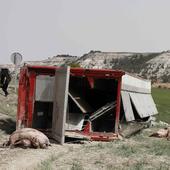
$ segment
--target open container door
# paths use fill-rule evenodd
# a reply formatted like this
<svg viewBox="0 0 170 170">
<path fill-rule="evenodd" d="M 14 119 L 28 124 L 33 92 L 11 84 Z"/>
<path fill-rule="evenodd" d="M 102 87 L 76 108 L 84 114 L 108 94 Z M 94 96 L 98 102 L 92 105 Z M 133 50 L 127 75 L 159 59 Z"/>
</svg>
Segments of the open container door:
<svg viewBox="0 0 170 170">
<path fill-rule="evenodd" d="M 65 136 L 65 130 L 66 116 L 68 100 L 68 95 L 69 81 L 70 71 L 70 67 L 65 67 L 67 68 L 61 68 L 56 70 L 55 74 L 54 91 L 53 111 L 52 128 L 52 136 L 55 140 L 61 144 L 65 143 L 64 142 Z"/>
<path fill-rule="evenodd" d="M 135 117 L 133 111 L 131 102 L 129 93 L 126 91 L 121 91 L 122 102 L 124 110 L 125 117 L 127 122 L 129 122 L 135 120 Z"/>
<path fill-rule="evenodd" d="M 145 118 L 149 118 L 149 117 L 157 114 L 158 112 L 155 104 L 152 97 L 151 92 L 151 81 L 143 79 L 139 77 L 135 77 L 126 73 L 122 78 L 121 96 L 122 98 L 123 106 L 126 119 L 127 123 L 128 122 L 135 120 L 137 120 L 144 121 L 148 119 L 142 119 Z"/>
</svg>

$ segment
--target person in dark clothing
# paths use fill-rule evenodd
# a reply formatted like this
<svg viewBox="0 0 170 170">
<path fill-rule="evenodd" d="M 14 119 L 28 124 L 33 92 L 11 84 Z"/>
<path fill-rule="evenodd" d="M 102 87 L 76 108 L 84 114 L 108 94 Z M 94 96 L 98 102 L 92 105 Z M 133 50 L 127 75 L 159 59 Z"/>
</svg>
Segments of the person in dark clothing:
<svg viewBox="0 0 170 170">
<path fill-rule="evenodd" d="M 8 94 L 8 93 L 7 89 L 9 84 L 11 80 L 11 77 L 8 69 L 6 68 L 1 68 L 0 75 L 0 81 L 2 90 L 4 91 L 6 97 Z"/>
</svg>

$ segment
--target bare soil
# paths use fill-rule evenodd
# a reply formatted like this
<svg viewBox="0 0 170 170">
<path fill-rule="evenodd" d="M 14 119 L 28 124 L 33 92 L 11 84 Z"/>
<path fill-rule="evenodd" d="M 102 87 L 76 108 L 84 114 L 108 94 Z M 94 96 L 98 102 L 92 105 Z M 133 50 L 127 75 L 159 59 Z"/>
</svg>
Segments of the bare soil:
<svg viewBox="0 0 170 170">
<path fill-rule="evenodd" d="M 170 89 L 170 83 L 154 83 L 152 86 L 152 87 L 157 88 L 163 88 Z"/>
</svg>

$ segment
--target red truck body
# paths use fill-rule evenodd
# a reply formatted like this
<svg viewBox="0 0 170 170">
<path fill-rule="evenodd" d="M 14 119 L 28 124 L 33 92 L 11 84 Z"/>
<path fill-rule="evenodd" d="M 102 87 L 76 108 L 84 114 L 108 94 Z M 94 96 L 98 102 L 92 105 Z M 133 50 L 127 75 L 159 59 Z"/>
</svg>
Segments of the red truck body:
<svg viewBox="0 0 170 170">
<path fill-rule="evenodd" d="M 98 130 L 92 130 L 90 121 L 86 123 L 84 128 L 81 130 L 74 130 L 74 132 L 88 136 L 93 140 L 103 140 L 105 141 L 112 140 L 118 132 L 119 120 L 120 114 L 121 86 L 121 81 L 122 77 L 125 73 L 123 71 L 115 70 L 94 69 L 72 68 L 71 68 L 70 71 L 70 77 L 74 77 L 83 78 L 85 77 L 89 84 L 89 88 L 94 88 L 95 84 L 95 81 L 100 79 L 103 83 L 105 79 L 106 81 L 114 80 L 115 83 L 116 81 L 116 87 L 115 85 L 116 90 L 115 94 L 113 94 L 116 101 L 116 104 L 114 113 L 115 117 L 112 121 L 114 125 L 114 129 L 106 132 L 107 131 L 103 130 L 96 131 Z M 59 67 L 51 66 L 36 66 L 26 65 L 21 68 L 20 73 L 19 81 L 18 98 L 17 122 L 17 128 L 28 127 L 33 127 L 33 121 L 35 104 L 35 100 L 36 80 L 37 76 L 44 75 L 51 76 L 55 76 L 55 71 L 60 68 Z M 102 88 L 106 90 L 102 84 L 97 85 L 102 87 Z M 101 124 L 97 122 L 98 126 Z M 96 99 L 97 101 L 97 96 Z M 42 129 L 45 130 L 47 129 Z"/>
</svg>

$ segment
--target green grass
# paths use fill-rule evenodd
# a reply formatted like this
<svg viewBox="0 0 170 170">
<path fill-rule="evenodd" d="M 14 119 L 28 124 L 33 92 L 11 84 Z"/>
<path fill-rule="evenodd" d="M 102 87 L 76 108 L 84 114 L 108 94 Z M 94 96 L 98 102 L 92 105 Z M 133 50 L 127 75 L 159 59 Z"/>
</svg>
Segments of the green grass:
<svg viewBox="0 0 170 170">
<path fill-rule="evenodd" d="M 170 123 L 170 89 L 169 89 L 153 88 L 152 91 L 152 95 L 156 104 L 159 114 L 158 113 L 157 119 L 165 122 Z"/>
<path fill-rule="evenodd" d="M 83 170 L 84 169 L 80 162 L 76 160 L 74 160 L 72 164 L 71 170 Z"/>
<path fill-rule="evenodd" d="M 145 129 L 138 134 L 133 136 L 129 139 L 125 139 L 121 141 L 105 142 L 95 142 L 77 146 L 67 145 L 62 147 L 67 147 L 67 151 L 61 153 L 55 152 L 53 156 L 46 160 L 41 163 L 36 170 L 45 170 L 60 169 L 81 170 L 85 169 L 89 170 L 93 169 L 120 170 L 144 170 L 142 169 L 151 170 L 170 170 L 170 148 L 169 141 L 165 139 L 156 138 L 152 137 L 148 137 L 160 128 L 152 127 L 148 129 Z"/>
<path fill-rule="evenodd" d="M 37 168 L 33 169 L 35 170 L 53 170 L 52 163 L 53 165 L 53 163 L 57 158 L 56 159 L 55 155 L 51 155 L 48 159 L 41 162 L 37 167 Z"/>
<path fill-rule="evenodd" d="M 136 135 L 127 140 L 110 142 L 108 143 L 100 143 L 93 145 L 83 147 L 85 148 L 90 152 L 95 153 L 95 150 L 98 154 L 94 157 L 95 161 L 94 163 L 92 158 L 88 162 L 89 164 L 93 164 L 96 168 L 106 167 L 106 169 L 111 170 L 118 169 L 123 170 L 127 169 L 132 170 L 141 170 L 146 169 L 159 170 L 163 169 L 168 170 L 170 167 L 169 161 L 170 153 L 170 147 L 169 143 L 170 142 L 165 139 L 161 139 L 150 137 L 148 136 L 159 129 L 154 127 L 153 128 L 147 129 Z M 99 158 L 101 153 L 103 155 L 103 159 Z M 84 150 L 84 157 L 88 157 L 85 155 L 87 154 Z"/>
</svg>

